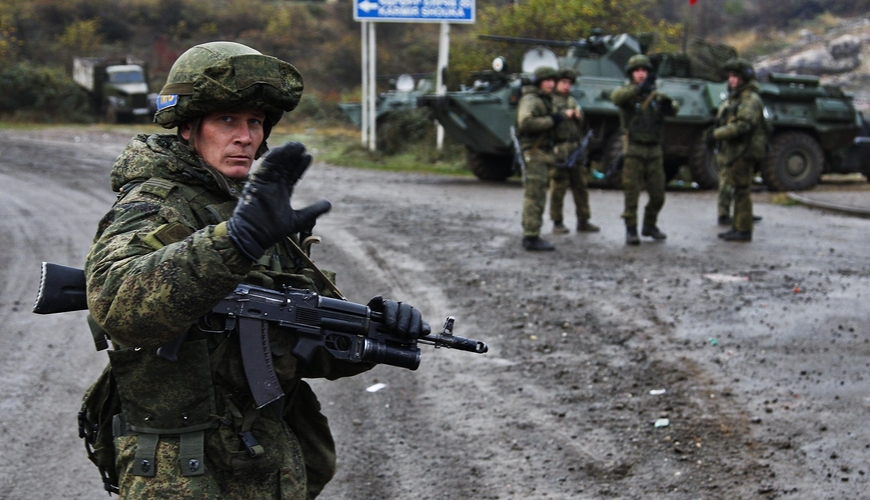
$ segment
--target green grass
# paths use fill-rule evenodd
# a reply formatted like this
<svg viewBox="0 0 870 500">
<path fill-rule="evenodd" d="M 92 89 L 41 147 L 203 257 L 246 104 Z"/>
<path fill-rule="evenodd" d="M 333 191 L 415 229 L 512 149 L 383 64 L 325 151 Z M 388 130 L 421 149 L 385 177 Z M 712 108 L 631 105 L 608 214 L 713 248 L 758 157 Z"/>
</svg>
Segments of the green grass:
<svg viewBox="0 0 870 500">
<path fill-rule="evenodd" d="M 468 177 L 472 175 L 465 165 L 464 151 L 461 146 L 445 142 L 442 150 L 436 150 L 434 133 L 426 135 L 419 140 L 406 143 L 390 155 L 380 151 L 371 151 L 361 143 L 359 131 L 349 126 L 308 126 L 298 123 L 287 127 L 277 127 L 269 141 L 270 145 L 274 146 L 290 140 L 301 142 L 311 151 L 316 160 L 339 166 L 385 171 L 412 172 Z"/>
</svg>

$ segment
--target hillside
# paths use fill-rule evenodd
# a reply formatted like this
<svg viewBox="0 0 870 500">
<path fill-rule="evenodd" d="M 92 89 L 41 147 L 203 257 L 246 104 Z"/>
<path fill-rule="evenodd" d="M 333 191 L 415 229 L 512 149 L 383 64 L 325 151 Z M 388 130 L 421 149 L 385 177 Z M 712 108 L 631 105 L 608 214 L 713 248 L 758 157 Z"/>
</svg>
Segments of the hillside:
<svg viewBox="0 0 870 500">
<path fill-rule="evenodd" d="M 867 86 L 870 81 L 870 18 L 842 19 L 834 26 L 816 33 L 809 29 L 802 29 L 798 35 L 798 39 L 783 49 L 754 59 L 756 69 L 760 76 L 772 72 L 780 72 L 819 76 L 822 84 L 840 86 L 846 91 L 853 94 L 856 107 L 863 111 L 870 111 L 870 91 Z"/>
</svg>

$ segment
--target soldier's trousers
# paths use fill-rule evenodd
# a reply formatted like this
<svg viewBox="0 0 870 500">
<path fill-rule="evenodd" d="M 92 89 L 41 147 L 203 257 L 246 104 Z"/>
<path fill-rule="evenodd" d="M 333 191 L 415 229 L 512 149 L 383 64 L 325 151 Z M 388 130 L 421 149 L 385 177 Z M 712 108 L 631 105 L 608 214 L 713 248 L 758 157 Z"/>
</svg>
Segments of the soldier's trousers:
<svg viewBox="0 0 870 500">
<path fill-rule="evenodd" d="M 648 194 L 649 200 L 644 209 L 643 224 L 652 226 L 656 225 L 658 215 L 665 202 L 665 176 L 662 156 L 659 154 L 651 156 L 625 156 L 622 175 L 624 195 L 624 212 L 622 216 L 625 222 L 626 227 L 636 227 L 638 223 L 638 205 L 640 192 L 645 189 Z"/>
<path fill-rule="evenodd" d="M 571 190 L 575 206 L 576 215 L 578 222 L 589 219 L 591 215 L 585 168 L 578 165 L 570 169 L 553 167 L 550 168 L 550 218 L 555 222 L 563 221 L 564 198 L 569 188 Z"/>
<path fill-rule="evenodd" d="M 543 221 L 543 216 L 546 206 L 550 164 L 539 161 L 530 161 L 527 155 L 524 185 L 524 198 L 522 216 L 523 237 L 539 237 Z"/>
<path fill-rule="evenodd" d="M 717 211 L 719 217 L 731 217 L 731 208 L 734 196 L 734 185 L 732 177 L 732 170 L 723 166 L 719 171 L 719 177 Z"/>
<path fill-rule="evenodd" d="M 740 158 L 720 169 L 720 176 L 722 170 L 726 170 L 726 176 L 730 179 L 733 186 L 734 216 L 734 222 L 733 226 L 736 231 L 752 232 L 753 228 L 753 218 L 751 194 L 751 185 L 756 162 Z"/>
</svg>

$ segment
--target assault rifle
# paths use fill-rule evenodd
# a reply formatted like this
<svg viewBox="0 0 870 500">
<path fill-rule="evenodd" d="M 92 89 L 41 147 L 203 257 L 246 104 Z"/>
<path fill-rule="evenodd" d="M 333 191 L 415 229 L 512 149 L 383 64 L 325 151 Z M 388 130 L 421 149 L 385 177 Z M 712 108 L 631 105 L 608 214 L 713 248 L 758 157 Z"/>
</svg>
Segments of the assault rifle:
<svg viewBox="0 0 870 500">
<path fill-rule="evenodd" d="M 259 408 L 283 396 L 273 365 L 268 336 L 269 324 L 288 329 L 298 338 L 292 354 L 304 362 L 309 362 L 318 348 L 322 348 L 339 360 L 384 364 L 416 370 L 422 358 L 417 343 L 484 354 L 489 350 L 484 342 L 453 336 L 454 317 L 448 317 L 440 333 L 433 333 L 414 339 L 402 338 L 388 332 L 382 316 L 365 305 L 321 296 L 312 291 L 287 287 L 280 291 L 240 283 L 237 288 L 213 307 L 211 313 L 200 321 L 199 329 L 208 333 L 238 332 L 243 364 L 252 394 Z M 43 262 L 40 286 L 33 313 L 46 314 L 87 309 L 84 274 L 83 270 Z M 184 335 L 157 349 L 157 355 L 170 361 L 176 361 L 180 347 L 186 339 Z M 222 324 L 211 328 L 206 319 L 218 318 Z"/>
<path fill-rule="evenodd" d="M 526 181 L 526 166 L 525 161 L 523 155 L 522 148 L 518 139 L 515 126 L 510 126 L 510 135 L 512 143 L 514 150 L 514 155 L 515 163 L 519 165 L 521 168 L 522 177 L 524 182 Z"/>
<path fill-rule="evenodd" d="M 577 161 L 586 150 L 594 132 L 590 129 L 581 141 L 578 147 L 566 158 L 565 162 L 555 165 L 559 168 L 569 169 L 574 167 Z"/>
</svg>

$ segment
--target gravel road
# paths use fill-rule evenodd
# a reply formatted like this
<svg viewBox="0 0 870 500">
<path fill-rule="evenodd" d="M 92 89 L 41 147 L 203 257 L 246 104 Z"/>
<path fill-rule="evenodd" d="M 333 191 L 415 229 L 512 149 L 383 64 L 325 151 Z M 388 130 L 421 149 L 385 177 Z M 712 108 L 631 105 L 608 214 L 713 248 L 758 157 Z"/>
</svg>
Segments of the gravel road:
<svg viewBox="0 0 870 500">
<path fill-rule="evenodd" d="M 491 349 L 486 355 L 424 348 L 422 367 L 415 372 L 383 366 L 351 379 L 314 382 L 338 443 L 339 472 L 320 497 L 326 499 L 867 499 L 870 446 L 866 417 L 870 403 L 870 262 L 866 257 L 870 220 L 803 207 L 773 204 L 768 193 L 755 194 L 756 213 L 763 216 L 751 244 L 726 244 L 717 239 L 715 192 L 670 191 L 658 225 L 668 234 L 667 242 L 624 246 L 620 191 L 592 190 L 593 222 L 604 227 L 599 234 L 544 235 L 557 245 L 555 253 L 531 254 L 521 250 L 519 220 L 522 192 L 518 183 L 488 184 L 473 179 L 365 171 L 315 163 L 297 189 L 298 204 L 326 197 L 335 207 L 315 228 L 324 241 L 312 254 L 321 267 L 338 271 L 338 286 L 352 301 L 363 302 L 378 293 L 414 304 L 438 327 L 448 315 L 456 316 L 456 334 L 486 341 Z M 75 421 L 82 393 L 107 363 L 105 353 L 95 352 L 82 313 L 37 316 L 31 313 L 42 260 L 81 267 L 98 221 L 115 197 L 108 187 L 108 168 L 131 135 L 122 131 L 64 127 L 0 133 L 0 292 L 0 437 L 5 444 L 0 465 L 0 499 L 104 498 L 96 468 L 87 461 Z M 818 189 L 867 189 L 862 184 Z M 386 386 L 375 393 L 365 390 L 378 382 Z"/>
</svg>

